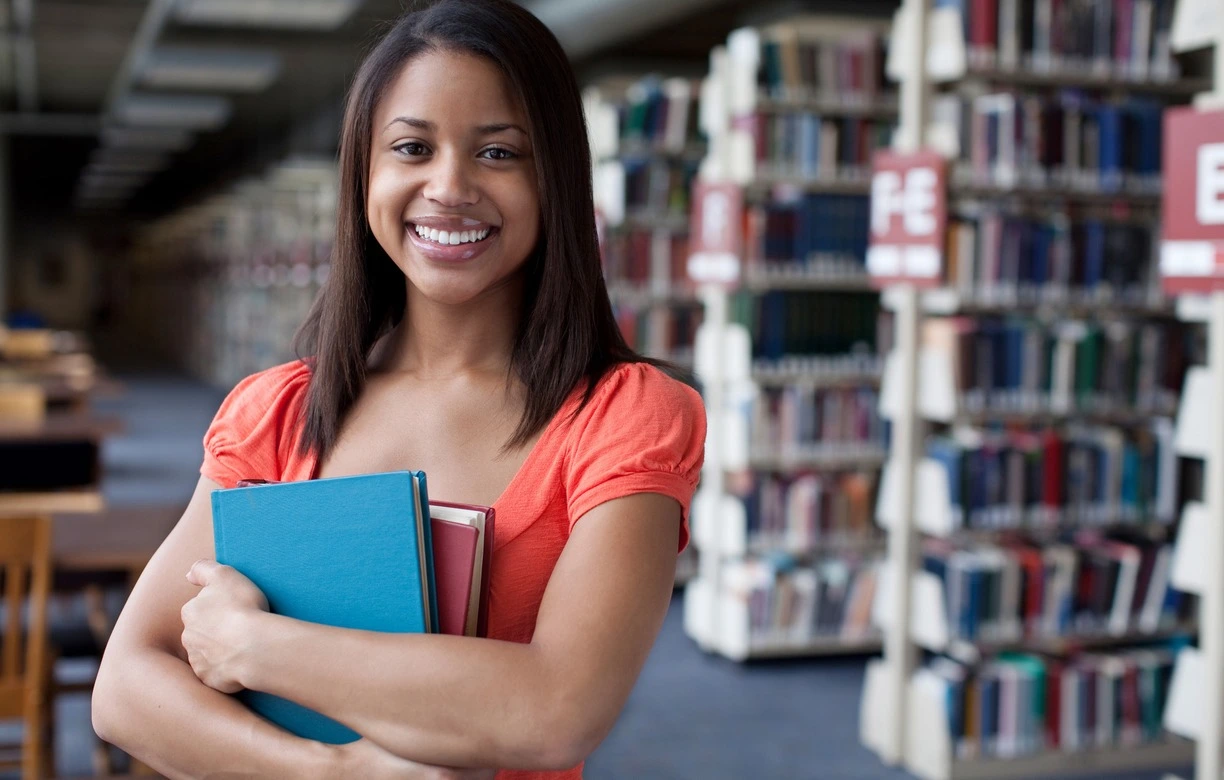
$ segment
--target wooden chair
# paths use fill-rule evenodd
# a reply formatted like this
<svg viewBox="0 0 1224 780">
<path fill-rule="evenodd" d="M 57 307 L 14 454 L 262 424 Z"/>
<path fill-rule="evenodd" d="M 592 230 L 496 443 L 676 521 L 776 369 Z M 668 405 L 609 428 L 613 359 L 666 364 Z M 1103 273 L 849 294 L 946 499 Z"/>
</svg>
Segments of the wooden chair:
<svg viewBox="0 0 1224 780">
<path fill-rule="evenodd" d="M 24 727 L 20 750 L 6 752 L 0 748 L 0 768 L 20 766 L 23 780 L 41 780 L 52 773 L 50 729 L 51 717 L 48 695 L 51 667 L 47 644 L 46 612 L 51 579 L 51 519 L 47 516 L 20 518 L 0 518 L 0 572 L 3 576 L 4 625 L 0 629 L 0 720 L 22 720 Z"/>
</svg>

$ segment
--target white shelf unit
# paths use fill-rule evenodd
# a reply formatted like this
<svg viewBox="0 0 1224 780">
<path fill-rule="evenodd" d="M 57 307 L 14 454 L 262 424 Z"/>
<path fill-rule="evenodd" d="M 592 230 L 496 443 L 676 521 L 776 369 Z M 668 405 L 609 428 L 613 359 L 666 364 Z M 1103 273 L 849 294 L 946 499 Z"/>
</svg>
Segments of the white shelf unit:
<svg viewBox="0 0 1224 780">
<path fill-rule="evenodd" d="M 912 444 L 891 455 L 882 483 L 877 518 L 890 533 L 889 560 L 874 612 L 885 633 L 885 657 L 868 665 L 860 713 L 860 739 L 888 764 L 901 765 L 925 780 L 1017 778 L 1170 768 L 1186 764 L 1196 755 L 1193 743 L 1171 735 L 1158 742 L 1077 751 L 1051 750 L 1004 758 L 971 757 L 958 753 L 949 732 L 948 704 L 942 681 L 925 669 L 913 670 L 919 648 L 942 652 L 970 663 L 1000 650 L 1059 651 L 1072 648 L 1106 648 L 1194 633 L 1199 625 L 1113 626 L 1113 632 L 1045 639 L 1021 636 L 1019 629 L 986 641 L 964 642 L 952 638 L 942 579 L 920 569 L 912 541 L 917 533 L 964 539 L 951 514 L 947 480 L 940 463 L 920 457 L 921 447 Z M 1043 407 L 984 403 L 982 399 L 959 398 L 953 390 L 950 365 L 920 348 L 914 335 L 923 314 L 982 315 L 1024 313 L 1035 319 L 1092 317 L 1103 314 L 1168 318 L 1173 308 L 1159 297 L 1102 297 L 1069 289 L 976 291 L 944 289 L 919 293 L 911 288 L 885 291 L 885 305 L 898 310 L 899 345 L 914 350 L 907 357 L 891 356 L 885 367 L 881 406 L 902 430 L 915 418 L 965 426 L 989 421 L 1007 425 L 1092 420 L 1128 425 L 1154 414 L 1169 414 L 1175 408 L 1167 404 L 1152 409 Z M 955 157 L 956 142 L 931 119 L 931 80 L 957 83 L 980 94 L 994 84 L 1050 89 L 1070 87 L 1181 96 L 1198 87 L 1185 80 L 1087 70 L 1069 62 L 1033 63 L 1008 67 L 980 60 L 965 44 L 960 14 L 946 6 L 932 12 L 930 0 L 906 0 L 896 20 L 889 71 L 902 81 L 902 126 L 894 145 L 907 152 L 925 145 Z M 1059 189 L 1032 178 L 1001 183 L 954 170 L 948 198 L 951 209 L 995 199 L 1022 214 L 1044 203 L 1081 210 L 1118 208 L 1125 219 L 1157 220 L 1160 200 L 1156 182 L 1134 182 L 1116 190 L 1070 180 Z M 1202 720 L 1176 707 L 1177 696 L 1193 701 L 1197 683 L 1192 653 L 1182 652 L 1164 717 L 1180 712 L 1183 723 Z M 1205 553 L 1193 544 L 1184 551 L 1180 540 L 1174 557 L 1199 558 L 1199 579 L 1207 579 Z M 1173 584 L 1179 583 L 1174 560 Z M 999 0 L 1014 10 L 1016 2 Z"/>
<path fill-rule="evenodd" d="M 677 242 L 685 240 L 689 231 L 688 208 L 677 211 L 666 204 L 635 202 L 641 194 L 627 191 L 628 169 L 645 167 L 652 177 L 664 171 L 670 178 L 685 168 L 695 169 L 705 151 L 703 142 L 691 136 L 691 124 L 699 108 L 693 83 L 686 79 L 650 76 L 643 78 L 607 78 L 583 91 L 592 153 L 594 196 L 603 226 L 601 237 L 606 258 L 615 254 L 613 266 L 605 268 L 609 295 L 620 316 L 634 319 L 635 345 L 644 354 L 692 368 L 691 344 L 673 343 L 672 329 L 680 326 L 675 319 L 693 315 L 700 308 L 695 289 L 676 278 Z M 665 121 L 648 127 L 651 113 L 666 103 Z M 645 249 L 645 268 L 629 268 L 630 261 Z M 634 246 L 633 235 L 648 237 L 647 247 Z"/>
<path fill-rule="evenodd" d="M 878 388 L 883 364 L 874 355 L 790 356 L 777 359 L 753 358 L 748 330 L 728 321 L 728 290 L 712 286 L 701 291 L 706 310 L 695 354 L 696 372 L 705 390 L 710 429 L 702 484 L 693 509 L 693 539 L 700 552 L 700 575 L 685 588 L 685 628 L 703 648 L 740 661 L 761 658 L 802 657 L 879 652 L 881 640 L 868 621 L 834 634 L 785 631 L 752 632 L 748 603 L 728 583 L 744 560 L 780 555 L 793 557 L 799 565 L 823 556 L 874 556 L 882 551 L 883 538 L 876 533 L 798 539 L 785 535 L 749 534 L 745 502 L 727 490 L 730 477 L 738 474 L 849 471 L 878 473 L 884 459 L 881 447 L 872 445 L 787 446 L 751 441 L 744 408 L 771 388 L 800 387 L 814 391 L 836 388 Z M 763 36 L 792 43 L 806 36 L 875 36 L 887 28 L 876 21 L 811 17 L 768 28 L 739 30 L 711 54 L 711 71 L 702 88 L 702 122 L 710 148 L 701 166 L 701 180 L 738 184 L 750 204 L 766 199 L 793 199 L 805 193 L 866 195 L 865 170 L 847 165 L 809 175 L 758 162 L 751 135 L 734 119 L 806 112 L 831 117 L 886 121 L 897 114 L 895 95 L 862 96 L 848 91 L 824 93 L 788 85 L 786 95 L 759 88 L 756 70 L 761 63 Z M 817 252 L 787 261 L 754 259 L 744 265 L 739 287 L 751 294 L 785 291 L 838 293 L 871 291 L 861 258 Z"/>
</svg>

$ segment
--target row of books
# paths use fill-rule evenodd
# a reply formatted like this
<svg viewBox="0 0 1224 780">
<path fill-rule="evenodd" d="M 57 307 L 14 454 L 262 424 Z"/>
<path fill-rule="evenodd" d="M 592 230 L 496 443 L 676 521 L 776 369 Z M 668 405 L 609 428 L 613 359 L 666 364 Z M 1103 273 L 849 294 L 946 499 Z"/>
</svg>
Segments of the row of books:
<svg viewBox="0 0 1224 780">
<path fill-rule="evenodd" d="M 869 199 L 862 196 L 808 194 L 795 201 L 752 206 L 746 211 L 745 254 L 747 262 L 803 262 L 822 257 L 836 257 L 856 260 L 861 266 L 866 255 L 870 215 Z"/>
<path fill-rule="evenodd" d="M 971 66 L 982 68 L 1016 69 L 1021 67 L 1041 70 L 1068 68 L 1132 79 L 1170 79 L 1178 74 L 1168 41 L 1175 0 L 938 0 L 936 7 L 957 9 L 961 17 Z"/>
<path fill-rule="evenodd" d="M 1063 542 L 1041 546 L 1023 541 L 991 545 L 958 546 L 947 539 L 925 539 L 923 545 L 922 568 L 942 580 L 949 637 L 969 642 L 1019 643 L 1025 640 L 1078 639 L 1147 635 L 1185 625 L 1194 601 L 1170 585 L 1172 545 L 1151 541 L 1137 534 L 1077 532 L 1070 543 Z"/>
<path fill-rule="evenodd" d="M 878 413 L 879 391 L 872 387 L 857 387 L 820 389 L 800 385 L 761 390 L 754 403 L 750 425 L 751 448 L 755 452 L 771 452 L 782 457 L 824 446 L 849 443 L 884 446 L 886 438 L 886 424 Z"/>
<path fill-rule="evenodd" d="M 256 275 L 249 266 L 166 266 L 134 269 L 132 280 L 134 294 L 126 315 L 152 354 L 159 354 L 198 377 L 226 387 L 259 370 L 293 358 L 292 335 L 304 320 L 326 274 L 327 264 L 315 266 L 309 274 L 292 274 L 282 284 L 277 274 Z M 142 326 L 138 324 L 181 320 L 192 325 L 179 330 Z"/>
<path fill-rule="evenodd" d="M 773 291 L 757 295 L 741 292 L 732 296 L 729 309 L 730 320 L 748 327 L 752 342 L 753 354 L 756 358 L 779 359 L 790 355 L 845 354 L 856 352 L 874 353 L 879 308 L 878 296 L 873 292 Z"/>
<path fill-rule="evenodd" d="M 750 637 L 763 642 L 802 642 L 822 637 L 855 640 L 866 638 L 874 632 L 869 620 L 877 582 L 876 559 L 860 555 L 847 555 L 826 558 L 809 565 L 800 565 L 794 557 L 783 554 L 774 554 L 763 558 L 750 558 L 727 565 L 724 578 L 727 594 L 748 604 Z"/>
<path fill-rule="evenodd" d="M 689 80 L 681 78 L 664 78 L 652 74 L 632 84 L 625 90 L 625 99 L 618 107 L 621 154 L 631 156 L 643 151 L 683 152 L 688 144 L 698 141 L 696 90 Z"/>
<path fill-rule="evenodd" d="M 637 213 L 648 213 L 653 216 L 669 214 L 687 217 L 689 210 L 689 197 L 698 162 L 679 162 L 654 158 L 641 160 L 627 159 L 622 161 L 625 176 L 624 199 L 626 214 L 631 216 Z"/>
<path fill-rule="evenodd" d="M 1162 724 L 1176 655 L 1172 646 L 1155 646 L 1114 653 L 1083 653 L 1067 656 L 1003 653 L 979 665 L 967 665 L 945 657 L 937 657 L 915 674 L 914 684 L 928 688 L 947 703 L 948 728 L 957 758 L 1010 758 L 1050 750 L 1073 751 L 1129 747 L 1164 739 Z"/>
<path fill-rule="evenodd" d="M 876 476 L 866 473 L 830 473 L 826 474 L 804 474 L 792 477 L 762 476 L 755 478 L 750 491 L 742 497 L 746 510 L 749 547 L 753 549 L 778 549 L 799 553 L 814 550 L 823 545 L 853 545 L 875 538 L 873 521 L 876 486 Z"/>
<path fill-rule="evenodd" d="M 864 28 L 836 33 L 826 32 L 822 34 L 792 26 L 768 31 L 760 39 L 760 65 L 756 80 L 761 91 L 769 97 L 780 100 L 826 99 L 831 101 L 869 103 L 891 88 L 884 78 L 885 38 L 879 32 Z"/>
<path fill-rule="evenodd" d="M 1169 419 L 1158 418 L 1135 428 L 1072 426 L 1038 432 L 1018 431 L 973 432 L 967 435 L 930 438 L 926 444 L 927 455 L 941 465 L 947 478 L 951 529 L 1052 528 L 1071 526 L 1153 523 L 1171 524 L 1176 521 L 1180 485 L 1173 426 Z"/>
<path fill-rule="evenodd" d="M 1130 98 L 1123 100 L 1095 99 L 1073 90 L 1065 90 L 1053 96 L 1003 92 L 968 97 L 956 94 L 941 96 L 932 109 L 937 122 L 955 130 L 959 142 L 957 183 L 1007 187 L 1017 185 L 1113 192 L 1159 193 L 1162 104 L 1153 100 Z"/>
<path fill-rule="evenodd" d="M 667 307 L 649 306 L 641 307 L 625 304 L 619 304 L 614 307 L 614 314 L 626 341 L 634 349 L 649 356 L 684 361 L 691 360 L 697 329 L 701 322 L 702 312 L 699 307 Z"/>
<path fill-rule="evenodd" d="M 1036 319 L 947 317 L 924 322 L 923 344 L 946 355 L 951 366 L 953 384 L 963 411 L 1085 413 L 1120 411 L 1167 414 L 1174 408 L 1187 365 L 1188 331 L 1184 325 L 1171 321 L 1142 322 L 1077 320 L 1049 323 Z"/>
<path fill-rule="evenodd" d="M 123 318 L 143 345 L 199 377 L 227 388 L 254 371 L 294 358 L 291 339 L 328 274 L 336 210 L 336 168 L 334 160 L 288 159 L 198 205 L 166 217 L 145 227 L 132 246 L 132 293 Z M 159 324 L 172 321 L 186 323 L 186 327 L 166 329 Z"/>
<path fill-rule="evenodd" d="M 810 112 L 790 112 L 786 113 L 759 113 L 739 119 L 739 125 L 753 135 L 757 173 L 785 179 L 796 178 L 810 180 L 864 179 L 876 152 L 889 147 L 895 126 L 895 121 L 860 117 L 831 116 Z"/>
<path fill-rule="evenodd" d="M 602 245 L 604 274 L 610 287 L 618 285 L 646 286 L 662 290 L 691 287 L 686 267 L 689 250 L 689 238 L 686 234 L 638 229 L 625 229 L 606 233 Z"/>
<path fill-rule="evenodd" d="M 1157 238 L 1154 226 L 1090 219 L 1068 220 L 1065 216 L 1041 217 L 1012 213 L 989 207 L 972 216 L 963 213 L 949 222 L 945 272 L 950 286 L 981 301 L 996 301 L 1000 303 L 1129 302 L 1138 304 L 1151 302 L 1158 288 L 1153 261 Z"/>
</svg>

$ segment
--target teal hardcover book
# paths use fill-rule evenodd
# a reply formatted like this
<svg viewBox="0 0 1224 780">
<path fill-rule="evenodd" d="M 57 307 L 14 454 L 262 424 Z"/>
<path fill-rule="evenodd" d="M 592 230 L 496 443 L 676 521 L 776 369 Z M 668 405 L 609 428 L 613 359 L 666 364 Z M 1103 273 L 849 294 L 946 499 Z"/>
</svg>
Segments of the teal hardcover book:
<svg viewBox="0 0 1224 780">
<path fill-rule="evenodd" d="M 214 540 L 217 560 L 240 571 L 265 593 L 271 612 L 301 620 L 343 628 L 396 633 L 435 633 L 438 623 L 425 473 L 404 471 L 297 482 L 260 484 L 212 492 Z M 254 712 L 296 735 L 321 742 L 337 744 L 355 741 L 360 735 L 340 723 L 290 701 L 259 692 L 245 690 L 238 695 Z"/>
</svg>

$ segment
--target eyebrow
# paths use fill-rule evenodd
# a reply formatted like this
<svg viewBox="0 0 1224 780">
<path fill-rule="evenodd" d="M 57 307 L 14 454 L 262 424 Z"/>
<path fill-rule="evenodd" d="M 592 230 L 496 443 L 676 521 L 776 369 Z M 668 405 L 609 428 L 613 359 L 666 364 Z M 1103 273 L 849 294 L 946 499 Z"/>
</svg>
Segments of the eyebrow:
<svg viewBox="0 0 1224 780">
<path fill-rule="evenodd" d="M 386 126 L 385 130 L 395 123 L 402 123 L 411 127 L 431 132 L 436 131 L 435 123 L 419 118 L 401 116 L 394 119 Z M 524 135 L 528 135 L 526 131 L 518 125 L 511 123 L 493 123 L 479 126 L 475 129 L 481 135 L 488 135 L 509 130 L 516 130 Z"/>
</svg>

